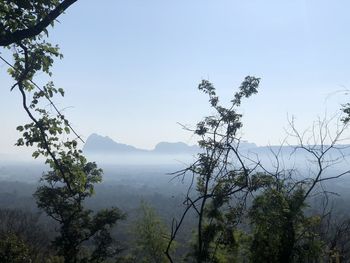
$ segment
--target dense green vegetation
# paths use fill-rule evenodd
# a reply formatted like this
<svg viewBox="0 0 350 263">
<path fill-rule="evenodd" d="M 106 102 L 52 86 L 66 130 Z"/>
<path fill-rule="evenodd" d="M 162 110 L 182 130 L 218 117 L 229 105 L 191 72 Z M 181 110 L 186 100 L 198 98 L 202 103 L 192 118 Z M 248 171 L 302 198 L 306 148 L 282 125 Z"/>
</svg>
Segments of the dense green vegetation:
<svg viewBox="0 0 350 263">
<path fill-rule="evenodd" d="M 182 213 L 183 194 L 186 193 L 186 184 L 176 188 L 175 182 L 169 183 L 167 190 L 165 184 L 168 179 L 161 183 L 159 178 L 164 177 L 170 178 L 165 175 L 156 175 L 149 171 L 143 175 L 139 175 L 127 184 L 117 181 L 107 181 L 96 187 L 96 194 L 87 204 L 88 208 L 98 211 L 107 207 L 119 207 L 126 215 L 125 219 L 118 224 L 112 231 L 112 236 L 117 240 L 122 256 L 131 260 L 138 254 L 137 262 L 141 262 L 143 250 L 138 241 L 137 225 L 144 216 L 143 210 L 140 209 L 141 201 L 152 207 L 155 214 L 156 221 L 162 221 L 165 226 L 165 233 L 169 235 L 173 216 L 178 219 Z M 32 183 L 1 181 L 0 194 L 0 211 L 1 233 L 10 232 L 17 234 L 29 247 L 30 254 L 34 262 L 36 257 L 40 259 L 49 255 L 54 258 L 55 252 L 49 242 L 56 236 L 57 224 L 37 208 L 35 201 L 32 195 L 38 185 Z M 328 216 L 320 223 L 318 216 L 322 211 L 322 199 L 317 198 L 310 201 L 310 206 L 305 209 L 305 217 L 309 218 L 308 227 L 316 234 L 308 237 L 314 237 L 317 245 L 321 245 L 322 251 L 327 251 L 325 248 L 338 247 L 340 254 L 347 258 L 350 254 L 348 241 L 349 237 L 349 213 L 348 204 L 350 196 L 345 185 L 349 185 L 349 180 L 340 180 L 345 187 L 333 186 L 328 186 L 329 191 L 337 191 L 340 196 L 331 196 L 329 202 L 333 203 L 332 216 Z M 258 229 L 252 230 L 245 218 L 237 227 L 234 234 L 235 240 L 235 246 L 231 252 L 237 262 L 249 262 L 251 255 L 254 239 L 259 237 L 255 233 Z M 177 236 L 175 246 L 171 251 L 175 262 L 182 262 L 190 250 L 197 216 L 190 212 Z M 272 222 L 264 221 L 264 229 L 274 229 L 266 233 L 268 238 L 274 238 L 278 233 L 275 228 L 277 219 Z M 153 186 L 151 187 L 133 184 L 133 182 L 142 181 L 143 177 L 147 177 L 147 181 Z M 134 173 L 115 173 L 114 177 L 132 177 Z M 264 246 L 266 254 L 272 246 Z M 327 256 L 322 253 L 323 259 L 326 260 Z M 5 222 L 16 222 L 11 225 Z M 271 245 L 276 241 L 271 240 Z M 222 258 L 224 254 L 222 249 Z"/>
</svg>

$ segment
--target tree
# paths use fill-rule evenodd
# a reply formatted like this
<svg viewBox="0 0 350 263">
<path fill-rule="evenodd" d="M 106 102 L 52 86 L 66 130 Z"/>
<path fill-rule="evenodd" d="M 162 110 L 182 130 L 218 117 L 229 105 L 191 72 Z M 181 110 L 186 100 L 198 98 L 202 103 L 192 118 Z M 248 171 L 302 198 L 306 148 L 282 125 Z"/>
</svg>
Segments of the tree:
<svg viewBox="0 0 350 263">
<path fill-rule="evenodd" d="M 303 209 L 307 204 L 302 203 L 303 207 L 299 205 L 304 193 L 302 189 L 297 189 L 289 193 L 285 186 L 283 190 L 272 187 L 265 190 L 255 199 L 251 208 L 249 215 L 253 229 L 253 238 L 251 246 L 251 262 L 295 262 L 319 262 L 322 254 L 322 242 L 320 237 L 314 229 L 320 224 L 320 216 L 305 216 Z"/>
<path fill-rule="evenodd" d="M 15 263 L 28 263 L 32 262 L 29 254 L 29 250 L 25 243 L 19 238 L 15 235 L 11 233 L 9 233 L 5 235 L 0 239 L 0 262 Z"/>
<path fill-rule="evenodd" d="M 0 209 L 0 237 L 8 237 L 8 233 L 10 233 L 18 239 L 22 241 L 26 246 L 30 255 L 32 262 L 42 262 L 46 259 L 48 254 L 52 252 L 49 246 L 50 240 L 48 231 L 39 223 L 39 214 L 35 214 L 19 210 L 5 209 Z"/>
<path fill-rule="evenodd" d="M 42 33 L 48 34 L 47 27 L 54 24 L 55 20 L 68 8 L 78 0 L 41 0 L 37 1 L 23 0 L 16 0 L 14 1 L 2 1 L 0 4 L 0 46 L 7 47 L 13 44 L 17 44 L 27 39 L 34 39 Z"/>
<path fill-rule="evenodd" d="M 250 242 L 250 258 L 244 258 L 253 262 L 318 262 L 324 254 L 322 252 L 325 243 L 317 229 L 323 220 L 323 214 L 308 215 L 305 211 L 311 199 L 326 193 L 324 183 L 341 177 L 350 173 L 349 169 L 329 171 L 344 159 L 343 146 L 338 145 L 347 127 L 346 123 L 343 125 L 330 123 L 334 120 L 318 120 L 310 130 L 301 134 L 296 129 L 293 121 L 291 121 L 291 136 L 296 139 L 296 146 L 287 146 L 292 156 L 300 153 L 310 166 L 303 169 L 285 168 L 280 155 L 281 147 L 277 153 L 273 152 L 276 163 L 273 170 L 265 168 L 262 162 L 243 154 L 239 147 L 241 143 L 237 133 L 242 126 L 241 115 L 235 110 L 241 104 L 241 99 L 257 92 L 259 79 L 247 77 L 234 97 L 231 107 L 227 108 L 220 106 L 213 85 L 207 81 L 202 81 L 198 88 L 209 95 L 209 101 L 217 115 L 207 117 L 192 131 L 201 137 L 199 144 L 202 150 L 194 164 L 173 174 L 177 176 L 192 175 L 192 182 L 196 180 L 196 190 L 191 183 L 185 202 L 185 209 L 179 220 L 173 220 L 171 236 L 168 245 L 174 240 L 188 212 L 193 209 L 197 216 L 197 228 L 190 257 L 197 262 L 233 262 L 243 255 L 237 250 L 244 248 L 238 244 L 239 240 L 244 240 L 245 245 Z M 251 238 L 238 235 L 242 230 L 237 231 L 237 226 L 246 214 L 247 197 L 249 193 L 252 203 L 248 210 L 248 228 L 252 231 Z M 174 262 L 167 249 L 166 253 L 170 262 Z M 334 132 L 330 126 L 337 127 Z"/>
<path fill-rule="evenodd" d="M 43 175 L 40 186 L 35 194 L 38 206 L 43 210 L 60 225 L 60 233 L 54 241 L 58 254 L 62 256 L 66 262 L 100 262 L 110 256 L 114 256 L 119 250 L 112 246 L 113 240 L 109 231 L 124 215 L 116 208 L 102 210 L 96 213 L 84 207 L 84 200 L 94 194 L 94 184 L 101 182 L 102 178 L 102 170 L 97 168 L 96 164 L 86 160 L 78 146 L 78 140 L 82 141 L 63 114 L 59 111 L 53 101 L 55 94 L 64 95 L 64 89 L 55 87 L 52 81 L 41 87 L 35 83 L 34 78 L 39 71 L 52 76 L 51 68 L 55 58 L 62 58 L 58 46 L 54 46 L 46 41 L 47 32 L 46 27 L 52 23 L 65 10 L 76 1 L 70 0 L 60 1 L 54 0 L 44 1 L 26 1 L 4 2 L 0 5 L 2 28 L 0 38 L 2 45 L 8 47 L 13 43 L 13 65 L 7 62 L 10 67 L 9 72 L 15 81 L 11 89 L 18 88 L 22 98 L 22 105 L 30 120 L 30 123 L 16 127 L 22 136 L 17 140 L 17 146 L 33 146 L 37 148 L 33 153 L 34 158 L 43 157 L 51 170 Z M 91 253 L 82 254 L 82 246 L 93 239 L 95 246 Z M 72 132 L 76 137 L 72 138 L 70 134 Z M 51 108 L 46 107 L 48 101 Z"/>
<path fill-rule="evenodd" d="M 343 150 L 344 146 L 339 145 L 347 128 L 347 124 L 336 123 L 337 128 L 334 132 L 330 129 L 333 119 L 319 119 L 308 132 L 298 133 L 293 121 L 290 122 L 291 131 L 290 135 L 297 140 L 297 146 L 290 146 L 292 156 L 297 153 L 302 154 L 309 167 L 300 170 L 295 168 L 289 169 L 283 167 L 283 161 L 280 155 L 282 146 L 277 152 L 273 152 L 276 163 L 274 164 L 275 170 L 270 171 L 264 167 L 260 161 L 255 162 L 270 180 L 254 200 L 249 212 L 249 216 L 253 229 L 253 240 L 251 245 L 252 257 L 252 262 L 319 262 L 324 255 L 323 253 L 325 241 L 317 229 L 322 223 L 325 214 L 306 215 L 305 210 L 309 205 L 310 199 L 322 196 L 327 196 L 324 183 L 341 177 L 350 173 L 349 169 L 336 169 L 329 171 L 331 167 L 336 167 L 344 158 Z"/>
<path fill-rule="evenodd" d="M 66 262 L 101 262 L 108 257 L 112 257 L 118 254 L 119 248 L 115 246 L 109 230 L 114 226 L 117 221 L 123 218 L 123 214 L 117 208 L 101 210 L 94 215 L 92 210 L 86 209 L 83 204 L 85 199 L 93 194 L 93 185 L 101 181 L 101 170 L 97 168 L 95 164 L 86 162 L 82 156 L 79 161 L 68 156 L 60 157 L 60 162 L 64 162 L 64 167 L 68 167 L 72 172 L 66 181 L 59 175 L 60 171 L 53 166 L 53 171 L 47 173 L 42 179 L 44 185 L 40 186 L 35 194 L 39 208 L 41 208 L 52 218 L 60 224 L 60 235 L 56 237 L 53 244 L 58 249 L 58 255 L 62 256 Z M 92 252 L 85 255 L 81 253 L 83 243 L 91 239 L 93 240 L 94 246 Z"/>
<path fill-rule="evenodd" d="M 243 208 L 245 204 L 246 196 L 252 186 L 254 167 L 249 168 L 243 160 L 239 150 L 240 140 L 238 132 L 242 126 L 241 119 L 242 115 L 237 112 L 243 98 L 247 98 L 256 93 L 261 79 L 249 76 L 244 80 L 231 101 L 231 105 L 227 109 L 219 104 L 219 99 L 212 84 L 205 79 L 200 83 L 198 88 L 209 96 L 209 103 L 217 115 L 205 117 L 203 121 L 198 123 L 196 129 L 192 130 L 200 139 L 198 143 L 202 150 L 197 159 L 192 165 L 185 169 L 174 173 L 177 176 L 184 176 L 188 174 L 192 175 L 192 181 L 196 180 L 196 190 L 193 194 L 191 185 L 184 203 L 186 207 L 179 221 L 173 220 L 171 236 L 166 253 L 169 260 L 173 263 L 169 249 L 189 210 L 193 208 L 197 217 L 197 227 L 195 240 L 191 255 L 196 262 L 216 262 L 218 258 L 218 252 L 224 248 L 230 249 L 235 246 L 234 230 L 239 220 Z"/>
<path fill-rule="evenodd" d="M 142 202 L 140 208 L 140 218 L 136 222 L 135 228 L 134 230 L 136 238 L 136 254 L 141 258 L 141 262 L 148 262 L 161 263 L 168 262 L 166 256 L 164 252 L 167 246 L 168 236 L 165 225 L 157 215 L 155 211 L 151 206 L 144 202 Z"/>
</svg>

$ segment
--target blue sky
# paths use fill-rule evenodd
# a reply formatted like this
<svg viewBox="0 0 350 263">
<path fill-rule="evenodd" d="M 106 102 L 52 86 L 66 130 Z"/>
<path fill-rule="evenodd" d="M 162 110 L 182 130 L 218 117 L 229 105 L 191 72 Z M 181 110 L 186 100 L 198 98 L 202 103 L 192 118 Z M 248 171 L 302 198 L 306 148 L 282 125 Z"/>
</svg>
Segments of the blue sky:
<svg viewBox="0 0 350 263">
<path fill-rule="evenodd" d="M 349 1 L 296 0 L 288 1 L 179 0 L 175 1 L 157 0 L 106 0 L 102 1 L 80 0 L 60 18 L 54 29 L 50 29 L 50 41 L 59 44 L 65 58 L 55 64 L 53 79 L 57 86 L 66 89 L 66 98 L 57 102 L 79 132 L 85 137 L 94 132 L 109 136 L 117 141 L 151 149 L 158 141 L 182 141 L 193 144 L 191 134 L 181 129 L 177 122 L 193 125 L 211 112 L 205 96 L 198 91 L 196 87 L 202 78 L 207 78 L 214 83 L 223 102 L 228 102 L 236 88 L 247 74 L 261 77 L 260 93 L 242 105 L 244 120 L 243 138 L 260 145 L 277 144 L 285 137 L 284 129 L 287 125 L 287 115 L 295 115 L 300 129 L 306 128 L 319 115 L 323 115 L 325 111 L 331 114 L 340 108 L 340 104 L 350 99 L 342 93 L 333 93 L 350 87 L 350 32 Z M 8 92 L 11 82 L 6 75 L 6 66 L 0 62 L 0 82 L 1 86 L 0 103 L 2 130 L 0 141 L 0 152 L 18 152 L 12 145 L 17 137 L 15 127 L 25 121 L 26 117 L 20 106 L 20 96 L 15 92 Z M 45 75 L 39 75 L 36 81 L 43 84 L 46 79 Z"/>
</svg>

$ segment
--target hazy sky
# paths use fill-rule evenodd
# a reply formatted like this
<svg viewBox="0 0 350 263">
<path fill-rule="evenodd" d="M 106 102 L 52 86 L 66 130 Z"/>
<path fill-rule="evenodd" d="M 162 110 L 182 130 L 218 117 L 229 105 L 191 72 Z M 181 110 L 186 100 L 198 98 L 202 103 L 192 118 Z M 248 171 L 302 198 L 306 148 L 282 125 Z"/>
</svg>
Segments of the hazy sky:
<svg viewBox="0 0 350 263">
<path fill-rule="evenodd" d="M 243 138 L 260 145 L 277 144 L 284 138 L 284 129 L 287 125 L 287 114 L 296 116 L 300 128 L 305 128 L 318 116 L 327 111 L 333 113 L 350 98 L 341 93 L 329 96 L 335 92 L 350 87 L 350 28 L 350 1 L 293 0 L 277 1 L 191 0 L 168 1 L 164 0 L 80 0 L 60 18 L 54 29 L 50 29 L 50 41 L 59 44 L 65 58 L 55 64 L 53 79 L 58 87 L 66 89 L 66 98 L 57 102 L 77 129 L 85 138 L 93 132 L 109 136 L 117 141 L 151 149 L 158 141 L 183 141 L 192 144 L 191 134 L 181 129 L 177 122 L 193 125 L 204 116 L 211 113 L 206 96 L 197 90 L 197 86 L 202 78 L 207 78 L 215 84 L 222 101 L 228 102 L 236 88 L 247 74 L 261 77 L 260 93 L 243 104 L 244 121 Z M 7 66 L 0 62 L 0 120 L 1 126 L 0 153 L 19 151 L 12 146 L 18 135 L 14 128 L 28 119 L 20 106 L 20 97 L 17 91 L 9 92 L 11 82 L 6 73 Z M 45 75 L 38 75 L 37 83 L 44 83 Z"/>
</svg>

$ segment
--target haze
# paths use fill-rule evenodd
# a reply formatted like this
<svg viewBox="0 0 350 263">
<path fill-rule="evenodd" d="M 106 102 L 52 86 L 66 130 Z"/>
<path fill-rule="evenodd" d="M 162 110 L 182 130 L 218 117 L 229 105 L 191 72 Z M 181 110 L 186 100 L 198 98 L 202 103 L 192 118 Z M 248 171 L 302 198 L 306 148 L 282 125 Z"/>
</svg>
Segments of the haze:
<svg viewBox="0 0 350 263">
<path fill-rule="evenodd" d="M 195 143 L 190 133 L 184 131 L 176 122 L 193 125 L 210 112 L 206 97 L 196 89 L 201 78 L 207 78 L 214 83 L 223 101 L 229 101 L 232 94 L 246 75 L 254 75 L 262 79 L 259 93 L 243 105 L 244 121 L 243 138 L 258 145 L 279 144 L 285 136 L 284 129 L 287 123 L 287 115 L 296 115 L 299 128 L 304 129 L 319 115 L 323 115 L 325 111 L 332 114 L 339 109 L 341 104 L 348 100 L 343 91 L 349 86 L 349 68 L 347 64 L 350 58 L 348 50 L 350 43 L 348 11 L 350 7 L 349 1 L 186 1 L 182 0 L 174 2 L 156 0 L 146 1 L 107 1 L 102 5 L 95 5 L 95 1 L 80 1 L 70 8 L 50 32 L 50 41 L 59 44 L 65 57 L 55 63 L 53 79 L 58 87 L 66 89 L 66 99 L 56 102 L 84 138 L 95 132 L 112 138 L 117 141 L 151 150 L 160 141 Z M 20 98 L 17 92 L 9 92 L 12 82 L 6 73 L 7 65 L 0 63 L 0 81 L 1 89 L 0 104 L 2 129 L 0 140 L 0 152 L 18 155 L 24 151 L 12 146 L 18 136 L 14 128 L 28 120 L 20 106 Z M 35 80 L 41 85 L 47 80 L 43 74 Z"/>
</svg>

